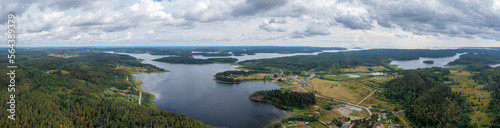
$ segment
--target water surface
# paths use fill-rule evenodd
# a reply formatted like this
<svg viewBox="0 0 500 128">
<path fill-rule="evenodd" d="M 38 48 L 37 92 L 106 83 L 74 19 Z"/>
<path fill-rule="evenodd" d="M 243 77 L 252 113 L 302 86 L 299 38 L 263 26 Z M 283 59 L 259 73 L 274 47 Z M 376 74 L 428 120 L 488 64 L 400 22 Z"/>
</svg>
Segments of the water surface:
<svg viewBox="0 0 500 128">
<path fill-rule="evenodd" d="M 156 96 L 156 104 L 159 109 L 177 112 L 187 116 L 193 116 L 198 120 L 211 125 L 238 128 L 256 128 L 263 127 L 271 121 L 281 118 L 284 114 L 284 110 L 267 103 L 250 101 L 247 97 L 255 91 L 277 89 L 279 88 L 277 84 L 270 82 L 256 81 L 258 82 L 246 82 L 238 84 L 230 84 L 218 83 L 213 80 L 213 75 L 219 72 L 230 70 L 235 70 L 235 66 L 227 64 L 214 64 L 196 65 L 174 64 L 150 61 L 155 58 L 166 57 L 147 54 L 127 54 L 135 57 L 139 59 L 144 59 L 143 63 L 148 63 L 171 71 L 170 72 L 156 73 L 145 73 L 135 74 L 133 75 L 144 83 L 141 86 L 144 90 L 151 93 Z"/>
<path fill-rule="evenodd" d="M 395 60 L 390 63 L 390 64 L 394 65 L 398 65 L 398 67 L 405 69 L 412 69 L 423 68 L 438 67 L 442 67 L 450 62 L 455 60 L 459 58 L 460 55 L 467 54 L 465 53 L 457 53 L 455 56 L 438 58 L 433 58 L 419 57 L 419 59 L 417 60 Z M 427 60 L 430 60 L 435 62 L 432 64 L 426 64 L 422 62 Z"/>
</svg>

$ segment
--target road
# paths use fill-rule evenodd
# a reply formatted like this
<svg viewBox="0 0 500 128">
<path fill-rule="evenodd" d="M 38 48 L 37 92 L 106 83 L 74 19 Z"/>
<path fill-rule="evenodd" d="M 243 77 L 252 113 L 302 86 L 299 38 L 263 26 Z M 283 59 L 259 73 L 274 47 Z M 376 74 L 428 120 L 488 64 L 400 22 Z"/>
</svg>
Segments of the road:
<svg viewBox="0 0 500 128">
<path fill-rule="evenodd" d="M 142 96 L 142 92 L 138 92 L 140 93 L 139 103 L 138 101 L 139 105 L 141 105 Z"/>
<path fill-rule="evenodd" d="M 366 107 L 354 104 L 344 101 L 331 98 L 315 94 L 315 96 L 321 98 L 330 100 L 338 102 L 345 103 L 345 104 L 361 108 L 367 110 L 369 114 L 368 118 L 370 118 L 370 117 L 372 114 L 372 112 Z"/>
<path fill-rule="evenodd" d="M 411 127 L 409 125 L 405 120 L 395 113 L 392 114 L 395 115 L 400 119 L 398 120 L 402 121 L 406 128 L 407 127 Z"/>
<path fill-rule="evenodd" d="M 356 104 L 358 105 L 368 98 L 378 90 L 380 88 L 378 88 L 376 89 L 366 97 L 361 101 L 358 103 Z"/>
</svg>

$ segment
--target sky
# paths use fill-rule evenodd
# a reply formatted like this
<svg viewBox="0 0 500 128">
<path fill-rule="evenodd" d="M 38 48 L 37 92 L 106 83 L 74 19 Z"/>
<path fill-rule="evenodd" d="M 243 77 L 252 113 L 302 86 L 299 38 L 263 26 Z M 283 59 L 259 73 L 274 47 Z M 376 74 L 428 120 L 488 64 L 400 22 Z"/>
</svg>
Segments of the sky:
<svg viewBox="0 0 500 128">
<path fill-rule="evenodd" d="M 9 13 L 16 13 L 17 46 L 195 46 L 300 46 L 386 48 L 427 48 L 472 47 L 500 47 L 500 0 L 153 0 L 11 0 L 0 0 L 0 31 L 6 32 L 0 36 L 0 40 L 7 41 L 7 22 Z"/>
</svg>

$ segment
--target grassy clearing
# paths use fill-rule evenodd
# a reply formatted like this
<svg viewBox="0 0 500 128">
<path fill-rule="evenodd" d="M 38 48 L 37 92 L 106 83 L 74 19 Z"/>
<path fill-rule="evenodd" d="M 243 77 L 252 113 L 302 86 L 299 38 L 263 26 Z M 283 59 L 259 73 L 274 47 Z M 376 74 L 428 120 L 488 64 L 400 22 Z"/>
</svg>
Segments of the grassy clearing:
<svg viewBox="0 0 500 128">
<path fill-rule="evenodd" d="M 387 68 L 384 68 L 386 67 L 381 66 L 365 67 L 367 66 L 355 66 L 357 67 L 349 68 L 341 68 L 340 71 L 343 72 L 367 72 L 378 71 L 382 71 Z"/>
<path fill-rule="evenodd" d="M 390 79 L 386 76 L 378 76 L 370 78 L 358 79 L 340 81 L 333 81 L 318 79 L 314 79 L 309 81 L 317 92 L 321 95 L 357 104 L 366 97 L 383 83 Z M 372 106 L 378 108 L 388 110 L 392 110 L 397 105 L 392 105 L 380 99 L 385 97 L 380 96 L 381 90 L 378 90 L 376 93 L 366 99 L 360 105 L 368 107 Z"/>
<path fill-rule="evenodd" d="M 344 82 L 340 81 L 331 81 L 319 79 L 314 79 L 309 81 L 313 86 L 316 91 L 321 95 L 322 95 L 336 99 L 338 99 L 351 102 L 359 101 L 360 100 L 359 96 L 354 94 L 345 84 Z"/>
<path fill-rule="evenodd" d="M 74 55 L 68 54 L 47 54 L 47 56 L 50 56 L 62 58 L 68 58 L 77 57 L 80 55 L 76 54 L 72 54 Z"/>
<path fill-rule="evenodd" d="M 47 74 L 51 74 L 51 73 L 59 71 L 63 74 L 69 74 L 70 72 L 66 70 L 50 70 L 46 71 Z"/>
<path fill-rule="evenodd" d="M 488 108 L 488 105 L 491 99 L 491 94 L 487 91 L 483 89 L 485 85 L 480 85 L 476 83 L 472 78 L 471 80 L 472 73 L 466 71 L 456 70 L 451 70 L 449 77 L 453 81 L 445 81 L 445 84 L 448 84 L 452 89 L 452 91 L 457 92 L 462 95 L 466 97 L 473 111 L 470 116 L 471 118 L 471 123 L 476 127 L 489 127 L 489 125 L 493 119 L 493 115 Z"/>
<path fill-rule="evenodd" d="M 319 119 L 317 120 L 320 120 L 326 123 L 326 122 L 330 122 L 331 121 L 335 118 L 336 118 L 343 115 L 341 114 L 337 111 L 333 110 L 331 111 L 325 110 L 321 109 L 323 110 L 320 110 L 320 115 L 321 115 Z"/>
<path fill-rule="evenodd" d="M 351 110 L 351 113 L 349 114 L 350 116 L 361 117 L 368 117 L 369 115 L 369 113 L 364 109 L 361 110 L 363 111 L 359 111 Z"/>
</svg>

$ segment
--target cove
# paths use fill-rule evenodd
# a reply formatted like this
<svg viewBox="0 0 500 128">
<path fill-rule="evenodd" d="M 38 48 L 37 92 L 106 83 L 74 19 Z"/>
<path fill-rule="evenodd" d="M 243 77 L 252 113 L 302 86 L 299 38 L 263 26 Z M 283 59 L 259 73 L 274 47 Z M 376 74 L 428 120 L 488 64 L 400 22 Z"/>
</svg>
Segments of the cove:
<svg viewBox="0 0 500 128">
<path fill-rule="evenodd" d="M 219 72 L 230 70 L 235 70 L 236 66 L 228 64 L 213 64 L 195 65 L 173 64 L 151 61 L 153 59 L 160 58 L 166 56 L 159 56 L 147 54 L 138 54 L 120 53 L 135 57 L 139 59 L 144 59 L 143 63 L 148 63 L 171 71 L 170 72 L 152 73 L 146 73 L 134 74 L 135 77 L 144 82 L 141 86 L 144 90 L 156 96 L 155 102 L 158 108 L 163 110 L 172 111 L 188 116 L 192 116 L 196 119 L 210 125 L 235 128 L 256 128 L 265 126 L 271 122 L 284 116 L 284 110 L 267 103 L 251 101 L 247 97 L 255 91 L 277 89 L 280 87 L 276 84 L 271 82 L 257 81 L 251 81 L 238 84 L 229 84 L 219 83 L 213 80 L 213 75 Z"/>
</svg>

